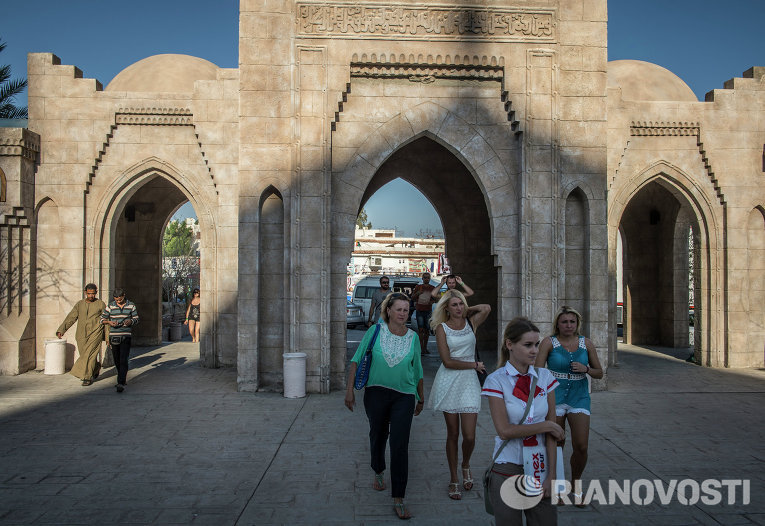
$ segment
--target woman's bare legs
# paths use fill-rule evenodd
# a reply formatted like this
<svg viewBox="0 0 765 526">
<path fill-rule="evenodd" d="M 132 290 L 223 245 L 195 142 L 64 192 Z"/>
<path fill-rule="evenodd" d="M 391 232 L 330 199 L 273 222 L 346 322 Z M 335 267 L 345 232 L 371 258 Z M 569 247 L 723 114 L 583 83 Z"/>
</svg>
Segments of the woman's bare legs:
<svg viewBox="0 0 765 526">
<path fill-rule="evenodd" d="M 588 444 L 590 421 L 590 415 L 582 413 L 570 413 L 566 415 L 570 427 L 573 452 L 570 461 L 572 486 L 576 487 L 576 483 L 580 480 L 588 459 Z"/>
<path fill-rule="evenodd" d="M 194 320 L 188 320 L 188 326 L 190 334 L 192 338 L 192 342 L 197 342 L 198 340 L 198 324 L 199 323 Z"/>
<path fill-rule="evenodd" d="M 471 490 L 474 482 L 464 480 L 466 479 L 472 479 L 472 474 L 469 470 L 470 466 L 470 461 L 475 445 L 475 439 L 477 420 L 477 413 L 460 413 L 462 436 L 462 454 L 463 486 L 465 490 Z"/>
<path fill-rule="evenodd" d="M 457 465 L 458 459 L 458 445 L 460 430 L 460 415 L 451 413 L 443 413 L 445 419 L 447 431 L 446 449 L 446 453 L 450 474 L 450 483 L 458 483 Z"/>
</svg>

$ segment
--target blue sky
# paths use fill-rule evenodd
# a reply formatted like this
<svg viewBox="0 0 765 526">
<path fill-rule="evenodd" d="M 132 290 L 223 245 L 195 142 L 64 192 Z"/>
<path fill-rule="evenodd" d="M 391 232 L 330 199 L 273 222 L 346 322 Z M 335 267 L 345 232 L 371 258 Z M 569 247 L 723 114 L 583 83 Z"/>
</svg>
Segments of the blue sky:
<svg viewBox="0 0 765 526">
<path fill-rule="evenodd" d="M 52 52 L 61 58 L 62 64 L 78 66 L 86 78 L 96 78 L 105 86 L 122 69 L 147 56 L 164 53 L 182 53 L 204 58 L 221 67 L 238 67 L 238 0 L 133 0 L 126 2 L 111 0 L 36 0 L 32 2 L 4 2 L 0 24 L 0 37 L 8 45 L 0 55 L 0 64 L 10 64 L 14 77 L 26 74 L 26 54 L 30 52 Z M 702 101 L 706 92 L 721 87 L 725 81 L 756 65 L 765 66 L 765 39 L 761 34 L 765 18 L 765 0 L 639 0 L 609 0 L 609 60 L 636 59 L 657 63 L 680 76 Z M 441 230 L 435 211 L 415 212 L 426 208 L 427 199 L 407 183 L 397 180 L 384 187 L 367 203 L 367 211 L 375 227 L 398 227 L 402 233 L 411 235 L 422 229 Z M 377 221 L 393 201 L 413 212 L 401 215 L 393 225 Z M 181 207 L 180 215 L 190 215 L 188 207 Z M 25 94 L 17 103 L 26 104 Z"/>
</svg>

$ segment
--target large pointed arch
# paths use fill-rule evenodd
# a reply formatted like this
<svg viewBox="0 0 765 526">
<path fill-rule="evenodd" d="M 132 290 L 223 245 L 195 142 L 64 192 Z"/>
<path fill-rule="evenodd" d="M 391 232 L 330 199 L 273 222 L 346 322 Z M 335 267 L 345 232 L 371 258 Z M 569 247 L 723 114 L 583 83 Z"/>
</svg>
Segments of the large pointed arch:
<svg viewBox="0 0 765 526">
<path fill-rule="evenodd" d="M 616 335 L 616 308 L 616 239 L 624 213 L 631 200 L 646 187 L 655 183 L 670 192 L 679 202 L 687 204 L 693 221 L 698 227 L 699 264 L 698 275 L 699 280 L 696 318 L 701 324 L 701 329 L 696 332 L 699 339 L 696 343 L 697 357 L 704 365 L 723 366 L 727 363 L 727 347 L 724 336 L 725 316 L 724 299 L 716 291 L 724 282 L 722 258 L 725 243 L 722 232 L 725 210 L 713 197 L 713 189 L 705 188 L 706 180 L 691 177 L 680 168 L 662 160 L 654 163 L 622 181 L 612 190 L 613 194 L 608 212 L 609 272 L 611 276 L 610 296 L 614 308 L 609 309 L 610 341 L 613 350 L 610 354 L 611 361 L 615 363 Z"/>
<path fill-rule="evenodd" d="M 86 215 L 85 244 L 85 273 L 95 276 L 105 291 L 115 286 L 115 234 L 119 217 L 124 213 L 126 204 L 141 188 L 158 178 L 166 180 L 189 200 L 196 211 L 201 231 L 201 242 L 200 280 L 202 290 L 215 290 L 217 279 L 217 238 L 216 215 L 213 208 L 214 204 L 204 199 L 207 188 L 200 187 L 193 178 L 188 176 L 168 162 L 156 157 L 150 157 L 122 171 L 100 194 L 101 198 L 95 205 L 92 213 Z M 209 294 L 204 298 L 205 307 L 202 311 L 200 343 L 200 358 L 206 366 L 215 367 L 219 360 L 217 329 L 218 298 L 216 294 Z"/>
<path fill-rule="evenodd" d="M 496 307 L 497 326 L 501 324 L 503 310 L 517 316 L 520 298 L 519 227 L 519 202 L 517 186 L 521 171 L 521 156 L 497 151 L 498 137 L 485 137 L 480 130 L 452 111 L 429 100 L 406 109 L 380 125 L 349 153 L 333 156 L 332 179 L 332 244 L 334 253 L 331 286 L 333 290 L 345 290 L 345 266 L 353 248 L 355 218 L 364 202 L 383 181 L 373 182 L 389 162 L 407 150 L 428 143 L 432 145 L 431 151 L 440 151 L 457 162 L 480 196 L 480 206 L 485 212 L 488 265 L 493 269 L 492 283 L 475 301 L 486 302 Z M 345 312 L 342 299 L 333 295 L 332 320 L 334 324 L 332 346 L 344 345 L 345 322 L 335 314 Z M 333 151 L 354 143 L 353 138 L 344 136 L 341 122 L 333 137 Z M 401 177 L 420 189 L 430 199 L 443 221 L 444 214 L 428 189 Z M 495 331 L 487 329 L 484 335 L 493 340 L 492 349 L 497 344 Z M 507 142 L 514 138 L 508 125 Z M 450 243 L 447 233 L 447 254 Z M 444 225 L 445 233 L 450 229 Z"/>
</svg>

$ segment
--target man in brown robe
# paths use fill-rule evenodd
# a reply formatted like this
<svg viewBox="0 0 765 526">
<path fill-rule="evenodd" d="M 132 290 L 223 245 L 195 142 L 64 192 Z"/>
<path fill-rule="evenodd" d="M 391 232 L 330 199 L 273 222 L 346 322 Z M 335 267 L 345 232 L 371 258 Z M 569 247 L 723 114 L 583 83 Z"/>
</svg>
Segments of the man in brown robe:
<svg viewBox="0 0 765 526">
<path fill-rule="evenodd" d="M 76 339 L 79 357 L 69 373 L 82 380 L 82 386 L 89 386 L 98 375 L 100 368 L 98 361 L 102 341 L 104 340 L 104 327 L 101 323 L 101 314 L 106 306 L 102 300 L 96 298 L 97 288 L 96 284 L 88 283 L 85 288 L 85 298 L 77 302 L 64 321 L 57 330 L 56 334 L 58 338 L 62 338 L 64 333 L 77 321 Z"/>
</svg>

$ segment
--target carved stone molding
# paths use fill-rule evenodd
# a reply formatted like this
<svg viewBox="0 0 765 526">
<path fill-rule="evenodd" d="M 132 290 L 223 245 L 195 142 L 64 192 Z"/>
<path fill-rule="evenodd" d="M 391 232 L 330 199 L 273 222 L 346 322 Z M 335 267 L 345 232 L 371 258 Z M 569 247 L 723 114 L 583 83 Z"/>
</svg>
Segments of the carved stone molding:
<svg viewBox="0 0 765 526">
<path fill-rule="evenodd" d="M 354 54 L 350 67 L 350 77 L 355 78 L 404 78 L 414 82 L 430 83 L 437 79 L 486 80 L 502 80 L 504 73 L 503 61 L 494 57 L 449 57 L 427 57 L 401 56 L 397 59 L 394 55 L 387 62 L 385 55 L 367 57 L 367 55 L 358 56 Z"/>
<path fill-rule="evenodd" d="M 381 4 L 317 3 L 299 2 L 297 6 L 298 37 L 313 38 L 340 38 L 426 40 L 494 41 L 503 42 L 556 42 L 555 10 L 551 9 L 523 9 L 465 6 L 450 6 L 397 4 Z"/>
<path fill-rule="evenodd" d="M 0 215 L 0 226 L 5 227 L 9 226 L 14 227 L 29 227 L 30 223 L 23 208 L 24 207 L 13 207 L 12 212 Z"/>
<path fill-rule="evenodd" d="M 39 136 L 30 132 L 25 129 L 21 129 L 19 133 L 13 133 L 14 136 L 0 137 L 0 156 L 17 156 L 29 159 L 35 161 L 40 151 L 40 147 Z"/>
<path fill-rule="evenodd" d="M 630 127 L 630 136 L 699 136 L 699 132 L 700 128 L 699 123 L 691 122 L 663 122 L 641 121 L 632 121 Z"/>
<path fill-rule="evenodd" d="M 193 116 L 191 110 L 187 108 L 122 108 L 117 111 L 115 115 L 115 123 L 131 125 L 188 126 L 193 125 Z"/>
</svg>

